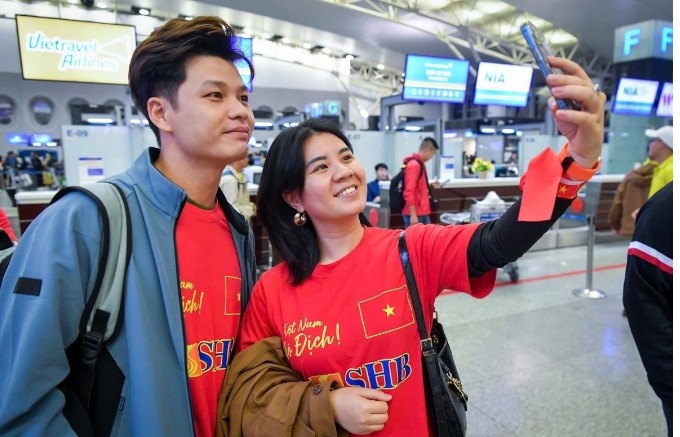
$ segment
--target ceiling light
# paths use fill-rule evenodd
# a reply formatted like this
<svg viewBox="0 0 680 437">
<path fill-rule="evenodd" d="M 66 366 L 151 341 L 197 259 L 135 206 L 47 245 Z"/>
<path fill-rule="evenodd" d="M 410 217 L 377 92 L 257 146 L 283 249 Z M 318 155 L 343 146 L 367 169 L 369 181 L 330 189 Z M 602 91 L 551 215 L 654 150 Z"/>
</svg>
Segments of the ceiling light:
<svg viewBox="0 0 680 437">
<path fill-rule="evenodd" d="M 89 123 L 96 124 L 104 124 L 113 123 L 114 119 L 113 118 L 101 117 L 90 117 L 85 120 Z"/>
<path fill-rule="evenodd" d="M 135 14 L 146 16 L 150 15 L 150 10 L 146 8 L 143 8 L 135 6 L 131 6 L 131 11 Z"/>
<path fill-rule="evenodd" d="M 384 64 L 379 63 L 379 64 L 376 65 L 376 69 L 379 70 L 384 70 L 385 67 Z"/>
<path fill-rule="evenodd" d="M 321 52 L 325 54 L 330 54 L 331 52 L 332 51 L 328 48 L 325 47 L 321 49 Z"/>
<path fill-rule="evenodd" d="M 106 2 L 99 2 L 96 4 L 97 8 L 104 9 L 106 9 L 108 6 Z M 89 1 L 88 3 L 90 3 Z"/>
<path fill-rule="evenodd" d="M 355 55 L 349 54 L 345 54 L 344 57 L 345 58 L 351 61 L 352 59 L 353 61 L 356 57 Z"/>
<path fill-rule="evenodd" d="M 435 10 L 443 8 L 447 6 L 453 2 L 450 0 L 417 0 L 415 6 L 417 9 L 424 10 Z"/>
<path fill-rule="evenodd" d="M 310 43 L 306 42 L 302 44 L 302 46 L 303 48 L 308 50 L 312 48 L 312 45 Z"/>
<path fill-rule="evenodd" d="M 188 15 L 179 14 L 178 17 L 178 18 L 183 19 L 187 21 L 189 21 L 193 19 L 195 17 Z"/>
</svg>

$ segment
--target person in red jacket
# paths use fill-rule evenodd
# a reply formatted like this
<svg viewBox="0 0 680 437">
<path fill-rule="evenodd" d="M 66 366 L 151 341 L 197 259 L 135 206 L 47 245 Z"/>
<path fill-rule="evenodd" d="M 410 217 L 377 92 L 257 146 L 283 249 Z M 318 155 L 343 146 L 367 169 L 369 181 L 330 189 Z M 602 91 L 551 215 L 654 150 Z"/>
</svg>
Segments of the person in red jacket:
<svg viewBox="0 0 680 437">
<path fill-rule="evenodd" d="M 405 228 L 411 224 L 420 223 L 428 224 L 431 223 L 430 218 L 431 209 L 430 204 L 430 185 L 425 164 L 429 160 L 436 155 L 439 147 L 435 139 L 430 136 L 422 140 L 418 151 L 406 157 L 403 162 L 405 166 L 403 195 L 405 203 L 402 213 Z M 434 188 L 439 188 L 439 182 L 433 182 L 431 185 Z"/>
<path fill-rule="evenodd" d="M 0 207 L 0 227 L 9 238 L 12 244 L 17 244 L 18 240 L 15 234 L 10 221 L 4 210 Z"/>
</svg>

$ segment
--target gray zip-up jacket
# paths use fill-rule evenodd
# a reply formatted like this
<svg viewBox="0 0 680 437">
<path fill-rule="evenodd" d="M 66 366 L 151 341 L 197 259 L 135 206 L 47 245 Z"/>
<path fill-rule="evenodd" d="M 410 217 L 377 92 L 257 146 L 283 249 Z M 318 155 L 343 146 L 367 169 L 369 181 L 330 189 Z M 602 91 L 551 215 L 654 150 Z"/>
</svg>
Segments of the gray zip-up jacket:
<svg viewBox="0 0 680 437">
<path fill-rule="evenodd" d="M 64 415 L 65 397 L 59 386 L 70 372 L 65 349 L 77 339 L 81 316 L 94 283 L 101 250 L 102 222 L 94 202 L 83 193 L 72 192 L 44 210 L 29 227 L 17 247 L 0 288 L 0 436 L 62 436 L 75 434 Z M 152 164 L 158 156 L 159 149 L 151 148 L 138 158 L 126 172 L 109 178 L 124 190 L 131 217 L 132 253 L 126 277 L 121 330 L 107 348 L 125 379 L 111 435 L 122 436 L 193 436 L 194 432 L 188 386 L 185 339 L 175 239 L 175 229 L 179 215 L 187 200 L 186 192 L 162 175 Z M 248 297 L 255 278 L 254 237 L 244 218 L 231 207 L 220 190 L 216 188 L 217 198 L 227 217 L 235 243 L 241 269 L 243 298 Z"/>
</svg>

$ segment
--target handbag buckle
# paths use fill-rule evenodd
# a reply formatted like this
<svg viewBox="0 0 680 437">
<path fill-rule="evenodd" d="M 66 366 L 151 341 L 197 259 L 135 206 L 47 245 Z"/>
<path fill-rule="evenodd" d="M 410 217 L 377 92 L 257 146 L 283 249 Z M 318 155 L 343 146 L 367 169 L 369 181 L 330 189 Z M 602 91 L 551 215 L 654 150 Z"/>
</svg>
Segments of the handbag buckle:
<svg viewBox="0 0 680 437">
<path fill-rule="evenodd" d="M 424 355 L 428 355 L 436 352 L 434 349 L 431 338 L 427 338 L 422 340 L 421 341 L 421 350 L 423 354 Z"/>
<path fill-rule="evenodd" d="M 454 377 L 451 372 L 447 372 L 446 375 L 449 384 L 453 386 L 459 394 L 466 402 L 468 401 L 468 397 L 463 390 L 462 384 L 460 380 Z"/>
</svg>

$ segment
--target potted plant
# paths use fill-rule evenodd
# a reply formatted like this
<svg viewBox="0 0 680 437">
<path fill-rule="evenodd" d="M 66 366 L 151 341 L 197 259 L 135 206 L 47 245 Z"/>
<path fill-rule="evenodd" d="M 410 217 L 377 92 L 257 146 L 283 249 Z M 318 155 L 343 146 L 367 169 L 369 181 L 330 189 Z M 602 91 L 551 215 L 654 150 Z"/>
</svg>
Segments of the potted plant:
<svg viewBox="0 0 680 437">
<path fill-rule="evenodd" d="M 479 157 L 476 157 L 472 164 L 471 170 L 477 174 L 479 178 L 488 178 L 489 172 L 493 170 L 493 164 L 489 161 L 487 161 Z"/>
</svg>

